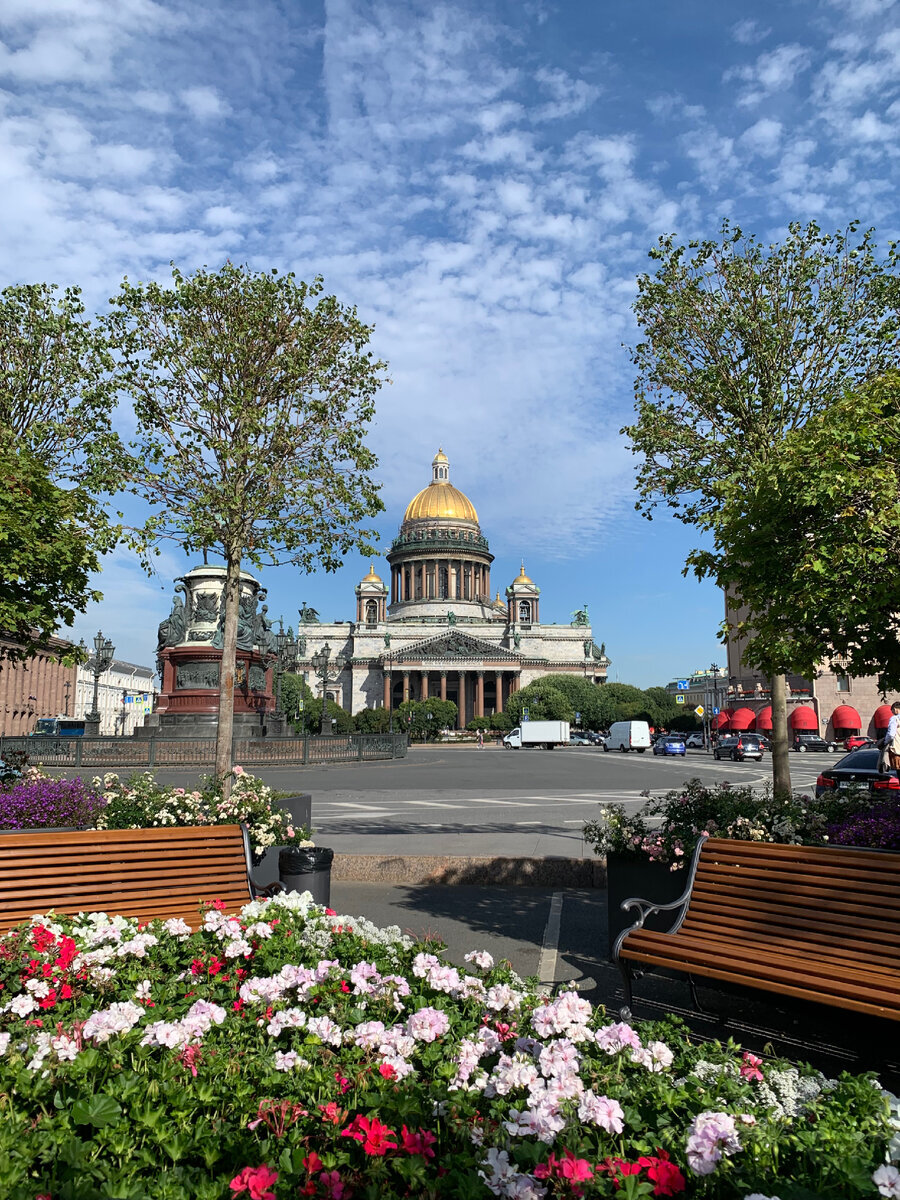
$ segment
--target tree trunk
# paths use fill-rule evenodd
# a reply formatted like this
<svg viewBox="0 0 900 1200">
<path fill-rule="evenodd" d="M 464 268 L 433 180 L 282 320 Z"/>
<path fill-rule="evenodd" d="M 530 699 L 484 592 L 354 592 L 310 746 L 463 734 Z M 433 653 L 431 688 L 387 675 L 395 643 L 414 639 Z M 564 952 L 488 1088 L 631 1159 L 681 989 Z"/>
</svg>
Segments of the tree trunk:
<svg viewBox="0 0 900 1200">
<path fill-rule="evenodd" d="M 226 576 L 224 594 L 225 614 L 220 675 L 219 704 L 215 767 L 216 778 L 222 783 L 223 795 L 226 799 L 231 792 L 233 761 L 232 763 L 237 634 L 240 593 L 240 559 L 228 556 L 226 560 Z"/>
<path fill-rule="evenodd" d="M 789 759 L 786 693 L 786 675 L 780 674 L 771 677 L 772 723 L 772 750 L 773 790 L 775 794 L 791 792 L 791 783 Z"/>
</svg>

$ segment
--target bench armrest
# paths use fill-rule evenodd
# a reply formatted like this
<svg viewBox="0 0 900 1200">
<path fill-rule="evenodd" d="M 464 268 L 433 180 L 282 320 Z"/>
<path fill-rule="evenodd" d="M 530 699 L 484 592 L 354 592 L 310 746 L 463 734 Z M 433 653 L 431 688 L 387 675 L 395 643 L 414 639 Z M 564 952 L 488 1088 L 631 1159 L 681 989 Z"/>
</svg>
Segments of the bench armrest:
<svg viewBox="0 0 900 1200">
<path fill-rule="evenodd" d="M 704 835 L 698 841 L 691 862 L 688 881 L 684 893 L 675 901 L 662 904 L 639 898 L 629 898 L 621 902 L 620 908 L 624 911 L 637 909 L 638 913 L 638 921 L 621 932 L 613 946 L 613 961 L 618 962 L 621 948 L 628 935 L 642 928 L 647 917 L 652 914 L 658 912 L 682 910 L 669 932 L 674 934 L 680 927 L 686 914 L 692 891 L 700 854 L 708 836 Z"/>
<path fill-rule="evenodd" d="M 278 881 L 265 885 L 260 884 L 254 879 L 252 853 L 249 836 L 249 832 L 246 826 L 242 822 L 241 826 L 243 845 L 246 867 L 248 888 L 252 900 L 260 897 L 269 898 L 286 890 L 283 884 Z"/>
</svg>

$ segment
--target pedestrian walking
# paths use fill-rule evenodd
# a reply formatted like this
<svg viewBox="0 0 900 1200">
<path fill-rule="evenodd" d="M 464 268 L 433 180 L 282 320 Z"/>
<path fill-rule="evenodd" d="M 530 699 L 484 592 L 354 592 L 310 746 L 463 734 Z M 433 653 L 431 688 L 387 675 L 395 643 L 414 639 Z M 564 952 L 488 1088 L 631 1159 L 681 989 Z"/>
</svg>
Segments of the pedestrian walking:
<svg viewBox="0 0 900 1200">
<path fill-rule="evenodd" d="M 892 769 L 900 769 L 900 701 L 895 701 L 891 706 L 891 717 L 884 741 L 884 751 L 881 764 L 883 770 Z"/>
<path fill-rule="evenodd" d="M 483 748 L 484 741 L 483 740 L 483 731 L 480 727 L 477 731 L 477 744 L 479 748 Z"/>
</svg>

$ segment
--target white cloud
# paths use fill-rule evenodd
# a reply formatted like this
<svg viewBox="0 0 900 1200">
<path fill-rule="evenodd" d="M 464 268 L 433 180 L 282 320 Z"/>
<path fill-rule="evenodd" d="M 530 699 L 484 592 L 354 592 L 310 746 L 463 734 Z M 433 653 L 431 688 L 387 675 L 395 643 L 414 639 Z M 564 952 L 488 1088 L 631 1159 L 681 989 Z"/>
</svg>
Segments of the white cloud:
<svg viewBox="0 0 900 1200">
<path fill-rule="evenodd" d="M 193 116 L 200 120 L 205 120 L 225 116 L 230 112 L 230 107 L 223 99 L 215 88 L 208 86 L 195 86 L 182 90 L 180 95 L 181 101 Z"/>
<path fill-rule="evenodd" d="M 763 41 L 771 32 L 771 27 L 761 26 L 755 19 L 747 18 L 739 21 L 732 26 L 731 33 L 735 41 L 745 45 L 752 45 Z"/>
<path fill-rule="evenodd" d="M 755 154 L 766 156 L 774 155 L 779 149 L 781 144 L 783 129 L 782 123 L 771 118 L 762 118 L 744 132 L 739 139 L 741 144 Z"/>
<path fill-rule="evenodd" d="M 723 76 L 725 81 L 738 80 L 746 85 L 739 95 L 738 101 L 741 105 L 750 106 L 757 104 L 771 94 L 788 89 L 796 84 L 800 76 L 811 66 L 811 54 L 807 48 L 798 44 L 782 44 L 760 55 L 752 65 L 729 68 Z"/>
</svg>

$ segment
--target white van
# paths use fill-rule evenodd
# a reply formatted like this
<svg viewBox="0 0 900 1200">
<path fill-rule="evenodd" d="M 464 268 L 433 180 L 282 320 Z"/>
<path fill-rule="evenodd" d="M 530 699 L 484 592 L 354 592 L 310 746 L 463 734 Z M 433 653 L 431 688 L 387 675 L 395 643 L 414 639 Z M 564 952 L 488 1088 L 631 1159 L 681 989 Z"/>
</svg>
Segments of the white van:
<svg viewBox="0 0 900 1200">
<path fill-rule="evenodd" d="M 645 752 L 651 745 L 649 725 L 646 721 L 620 721 L 612 724 L 609 734 L 606 739 L 605 749 L 626 752 L 633 749 L 640 753 Z"/>
</svg>

